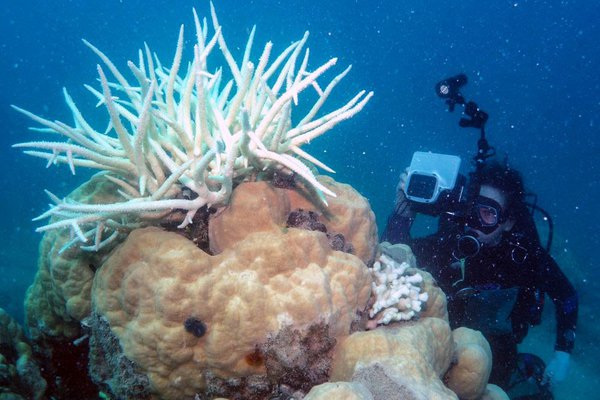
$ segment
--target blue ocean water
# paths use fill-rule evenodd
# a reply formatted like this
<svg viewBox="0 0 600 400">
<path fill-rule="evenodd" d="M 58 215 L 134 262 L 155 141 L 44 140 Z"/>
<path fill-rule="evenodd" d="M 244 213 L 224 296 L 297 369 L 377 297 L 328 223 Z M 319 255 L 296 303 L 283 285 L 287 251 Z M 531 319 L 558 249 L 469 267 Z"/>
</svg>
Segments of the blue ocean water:
<svg viewBox="0 0 600 400">
<path fill-rule="evenodd" d="M 336 179 L 351 184 L 370 200 L 381 230 L 392 204 L 397 177 L 409 163 L 413 151 L 426 150 L 459 155 L 466 161 L 476 152 L 477 131 L 458 128 L 458 113 L 450 114 L 433 89 L 435 82 L 461 71 L 470 78 L 462 93 L 489 113 L 488 138 L 500 154 L 508 153 L 510 163 L 523 172 L 528 188 L 538 194 L 538 202 L 554 217 L 555 233 L 553 252 L 580 292 L 581 304 L 578 341 L 573 356 L 571 379 L 580 391 L 567 398 L 586 398 L 600 378 L 591 366 L 600 352 L 593 339 L 599 332 L 597 307 L 600 269 L 594 255 L 600 247 L 599 220 L 596 204 L 600 198 L 600 138 L 598 131 L 600 108 L 600 50 L 598 46 L 600 5 L 590 1 L 499 1 L 482 3 L 474 0 L 454 2 L 348 1 L 214 1 L 230 47 L 239 58 L 252 25 L 257 24 L 255 58 L 269 39 L 277 52 L 308 30 L 312 64 L 316 66 L 337 55 L 339 70 L 351 63 L 353 68 L 330 101 L 340 104 L 361 89 L 374 90 L 375 96 L 360 114 L 312 143 L 309 151 L 337 171 Z M 121 0 L 55 1 L 7 0 L 0 9 L 0 119 L 3 123 L 0 150 L 2 157 L 0 205 L 4 211 L 0 229 L 0 306 L 22 321 L 22 298 L 36 271 L 37 248 L 41 235 L 33 232 L 37 224 L 30 219 L 46 209 L 48 201 L 43 188 L 63 196 L 89 176 L 82 169 L 73 177 L 66 167 L 44 169 L 44 162 L 21 154 L 9 145 L 38 137 L 26 129 L 33 124 L 8 106 L 13 103 L 50 119 L 72 120 L 61 94 L 65 86 L 83 110 L 94 114 L 95 101 L 82 84 L 96 85 L 98 58 L 81 42 L 82 37 L 107 53 L 118 66 L 126 70 L 126 60 L 137 60 L 137 51 L 146 41 L 165 63 L 172 58 L 180 24 L 185 23 L 187 44 L 193 42 L 192 6 L 203 16 L 209 16 L 208 1 L 157 1 Z M 549 322 L 531 335 L 552 341 L 553 322 Z"/>
</svg>

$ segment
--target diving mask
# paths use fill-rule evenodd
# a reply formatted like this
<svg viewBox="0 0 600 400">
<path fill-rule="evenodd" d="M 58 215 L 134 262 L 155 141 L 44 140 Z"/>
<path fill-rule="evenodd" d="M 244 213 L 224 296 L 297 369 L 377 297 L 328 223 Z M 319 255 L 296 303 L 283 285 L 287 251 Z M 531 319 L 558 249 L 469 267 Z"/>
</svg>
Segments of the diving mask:
<svg viewBox="0 0 600 400">
<path fill-rule="evenodd" d="M 474 202 L 470 213 L 467 225 L 471 228 L 478 230 L 486 234 L 493 232 L 498 226 L 507 220 L 506 214 L 501 205 L 496 201 L 490 198 L 483 196 L 478 196 Z"/>
</svg>

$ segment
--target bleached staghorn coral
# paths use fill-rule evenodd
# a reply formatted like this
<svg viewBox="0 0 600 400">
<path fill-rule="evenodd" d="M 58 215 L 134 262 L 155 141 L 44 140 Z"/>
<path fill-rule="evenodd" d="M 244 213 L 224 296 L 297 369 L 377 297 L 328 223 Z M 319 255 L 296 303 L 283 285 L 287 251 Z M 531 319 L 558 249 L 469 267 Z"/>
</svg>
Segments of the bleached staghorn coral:
<svg viewBox="0 0 600 400">
<path fill-rule="evenodd" d="M 423 277 L 418 272 L 411 274 L 408 271 L 410 267 L 408 263 L 404 262 L 400 264 L 383 253 L 373 265 L 372 273 L 374 280 L 372 284 L 373 293 L 375 294 L 376 300 L 369 312 L 370 318 L 373 318 L 381 311 L 376 322 L 378 324 L 387 324 L 393 321 L 409 320 L 418 315 L 422 308 L 423 304 L 427 302 L 429 295 L 425 292 L 421 293 L 421 289 L 420 285 L 423 281 Z"/>
<path fill-rule="evenodd" d="M 270 63 L 272 42 L 266 44 L 256 66 L 249 60 L 255 31 L 250 33 L 241 64 L 236 63 L 225 42 L 212 3 L 211 10 L 214 35 L 209 39 L 206 19 L 201 24 L 194 10 L 197 40 L 193 60 L 180 77 L 183 48 L 183 25 L 180 30 L 175 56 L 171 68 L 164 68 L 146 45 L 139 53 L 139 64 L 127 63 L 137 83 L 131 84 L 103 52 L 85 42 L 102 60 L 104 67 L 98 66 L 102 92 L 86 86 L 107 109 L 110 122 L 105 132 L 96 131 L 81 113 L 65 89 L 65 100 L 73 115 L 74 126 L 45 119 L 20 108 L 14 108 L 46 127 L 37 130 L 61 135 L 66 141 L 37 141 L 17 144 L 13 147 L 31 148 L 24 153 L 49 160 L 47 164 L 68 164 L 73 174 L 77 166 L 99 169 L 111 181 L 119 186 L 123 201 L 110 204 L 81 204 L 68 199 L 62 200 L 48 192 L 55 205 L 37 219 L 55 218 L 37 231 L 70 228 L 75 242 L 94 243 L 81 248 L 97 250 L 115 238 L 119 230 L 127 229 L 177 209 L 187 211 L 180 227 L 190 224 L 197 210 L 204 206 L 218 206 L 226 204 L 231 194 L 233 182 L 268 169 L 278 169 L 297 174 L 325 201 L 324 195 L 336 196 L 318 181 L 302 159 L 331 172 L 328 167 L 301 149 L 303 145 L 359 112 L 373 95 L 362 90 L 342 107 L 317 117 L 332 90 L 349 71 L 350 66 L 337 76 L 322 90 L 316 81 L 337 62 L 336 57 L 312 71 L 308 70 L 309 49 L 303 50 L 308 34 L 288 47 Z M 317 91 L 318 98 L 306 115 L 293 126 L 291 116 L 300 93 L 311 87 Z M 217 44 L 233 79 L 221 86 L 225 73 L 221 67 L 209 71 L 208 60 Z M 111 72 L 117 82 L 109 82 L 103 68 Z"/>
</svg>

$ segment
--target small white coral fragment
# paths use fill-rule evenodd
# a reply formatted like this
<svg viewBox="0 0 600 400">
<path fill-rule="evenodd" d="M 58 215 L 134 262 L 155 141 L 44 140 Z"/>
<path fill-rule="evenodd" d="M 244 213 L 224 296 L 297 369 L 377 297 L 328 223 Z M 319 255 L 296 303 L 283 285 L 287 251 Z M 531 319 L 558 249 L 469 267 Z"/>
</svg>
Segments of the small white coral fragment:
<svg viewBox="0 0 600 400">
<path fill-rule="evenodd" d="M 388 324 L 393 321 L 409 320 L 415 317 L 420 313 L 422 306 L 428 299 L 428 293 L 422 292 L 421 285 L 423 278 L 418 272 L 414 272 L 406 262 L 398 263 L 383 253 L 374 264 L 372 270 L 373 279 L 372 287 L 376 300 L 369 312 L 370 319 L 377 317 L 376 324 Z"/>
</svg>

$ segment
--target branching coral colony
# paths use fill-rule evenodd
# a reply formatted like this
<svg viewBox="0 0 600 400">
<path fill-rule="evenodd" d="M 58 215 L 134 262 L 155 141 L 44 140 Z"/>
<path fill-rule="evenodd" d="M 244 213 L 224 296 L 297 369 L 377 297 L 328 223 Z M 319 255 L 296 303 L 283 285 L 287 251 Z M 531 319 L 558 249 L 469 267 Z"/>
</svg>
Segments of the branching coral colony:
<svg viewBox="0 0 600 400">
<path fill-rule="evenodd" d="M 36 219 L 52 218 L 51 222 L 37 230 L 71 229 L 72 240 L 67 247 L 77 243 L 85 250 L 98 250 L 116 237 L 118 232 L 142 225 L 173 210 L 184 210 L 186 214 L 179 227 L 190 224 L 197 210 L 204 206 L 220 206 L 227 204 L 235 181 L 248 179 L 260 172 L 278 170 L 296 174 L 325 202 L 325 195 L 336 196 L 318 181 L 303 160 L 331 172 L 324 164 L 301 149 L 303 145 L 359 112 L 373 95 L 362 90 L 342 107 L 325 114 L 318 114 L 334 87 L 349 72 L 350 66 L 338 75 L 322 90 L 316 81 L 337 62 L 336 57 L 312 71 L 308 70 L 309 49 L 303 50 L 308 34 L 287 48 L 271 62 L 272 42 L 266 44 L 256 66 L 250 59 L 254 30 L 250 33 L 241 64 L 236 63 L 226 44 L 212 3 L 211 12 L 214 34 L 209 38 L 206 18 L 201 24 L 195 10 L 194 17 L 197 38 L 192 63 L 182 69 L 183 25 L 180 31 L 172 67 L 165 68 L 147 46 L 139 52 L 139 63 L 127 62 L 136 83 L 130 83 L 103 52 L 84 41 L 102 60 L 103 66 L 97 66 L 102 90 L 86 87 L 109 112 L 109 125 L 105 132 L 96 131 L 80 112 L 65 89 L 64 96 L 74 118 L 73 127 L 59 121 L 50 121 L 18 107 L 13 107 L 45 127 L 36 130 L 60 135 L 66 141 L 35 141 L 13 145 L 25 149 L 26 154 L 46 159 L 49 164 L 67 164 L 74 175 L 77 166 L 97 169 L 109 180 L 118 186 L 122 201 L 108 204 L 85 204 L 69 199 L 61 199 L 47 192 L 54 203 L 49 210 Z M 304 117 L 294 127 L 291 116 L 299 94 L 312 87 L 319 97 Z M 232 79 L 223 85 L 224 73 L 222 66 L 209 71 L 208 57 L 215 52 L 215 47 L 219 48 Z M 104 69 L 109 70 L 116 82 L 109 82 Z"/>
</svg>

